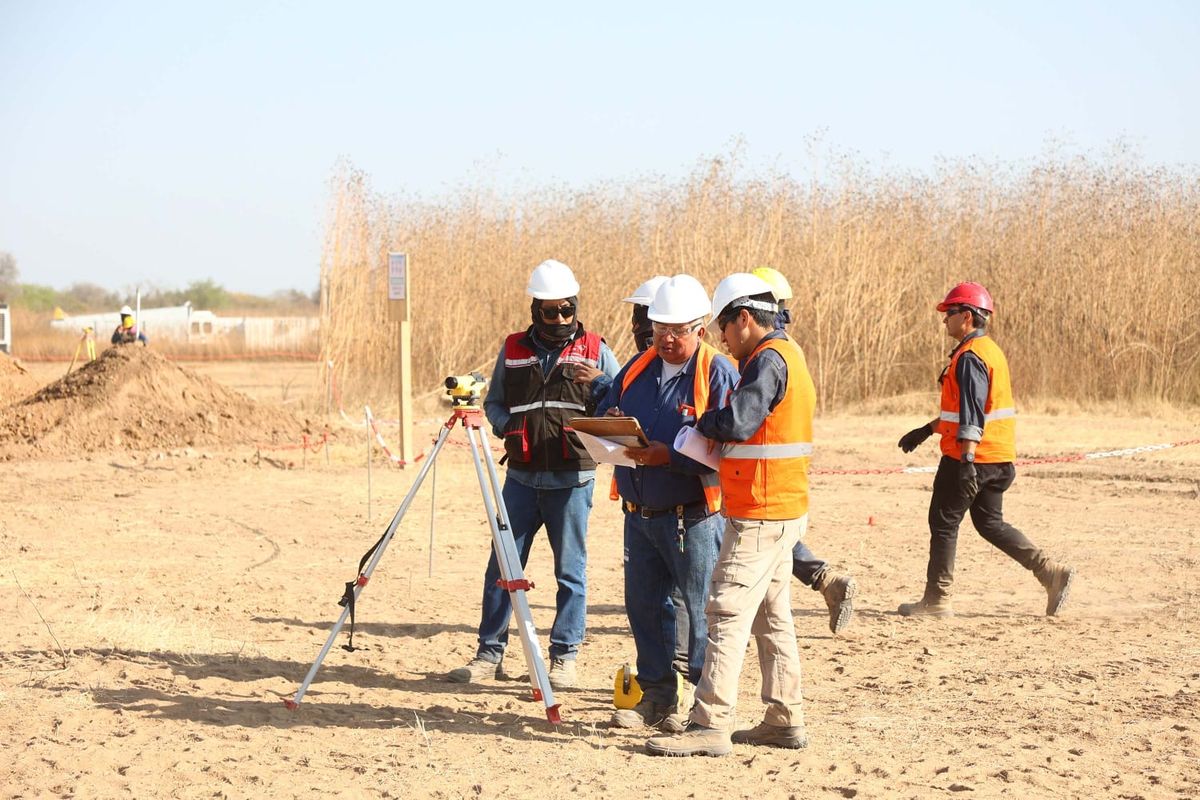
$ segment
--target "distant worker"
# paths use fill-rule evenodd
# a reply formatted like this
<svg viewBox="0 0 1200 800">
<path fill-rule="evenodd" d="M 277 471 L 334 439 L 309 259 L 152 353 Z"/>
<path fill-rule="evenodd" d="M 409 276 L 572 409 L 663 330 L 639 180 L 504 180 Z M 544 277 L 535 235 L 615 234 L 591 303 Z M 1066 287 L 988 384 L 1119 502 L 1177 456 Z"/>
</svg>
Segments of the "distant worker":
<svg viewBox="0 0 1200 800">
<path fill-rule="evenodd" d="M 802 539 L 793 550 L 792 574 L 805 585 L 821 593 L 827 605 L 830 630 L 835 634 L 843 631 L 850 624 L 853 608 L 853 601 L 857 588 L 854 578 L 848 574 L 836 575 L 826 562 L 815 555 Z M 775 322 L 775 328 L 786 332 L 787 327 L 793 320 L 786 306 L 793 297 L 793 292 L 785 276 L 772 267 L 758 267 L 750 273 L 764 280 L 771 288 L 779 307 Z"/>
<path fill-rule="evenodd" d="M 987 326 L 994 309 L 989 291 L 976 282 L 956 284 L 936 308 L 942 314 L 947 334 L 956 342 L 939 380 L 941 387 L 940 414 L 933 421 L 902 436 L 898 446 L 908 454 L 934 433 L 939 433 L 942 456 L 935 475 L 928 515 L 931 540 L 924 595 L 920 601 L 900 605 L 899 614 L 907 616 L 952 617 L 951 597 L 959 525 L 968 509 L 975 529 L 985 539 L 1035 575 L 1048 594 L 1046 616 L 1056 616 L 1066 604 L 1075 569 L 1052 561 L 1020 531 L 1002 519 L 1002 496 L 1015 479 L 1015 408 L 1007 359 L 995 341 L 987 335 Z"/>
<path fill-rule="evenodd" d="M 798 749 L 807 745 L 802 702 L 800 661 L 790 602 L 791 552 L 806 530 L 808 515 L 808 472 L 811 455 L 815 391 L 802 349 L 774 326 L 778 308 L 769 285 L 749 273 L 735 273 L 716 286 L 712 306 L 714 330 L 719 330 L 730 354 L 741 364 L 740 380 L 725 408 L 711 408 L 696 422 L 696 432 L 724 445 L 719 468 L 725 528 L 707 602 L 708 639 L 703 669 L 686 730 L 682 734 L 649 738 L 645 746 L 649 754 L 678 756 L 730 754 L 733 742 Z M 733 733 L 740 675 L 750 636 L 754 635 L 761 673 L 761 698 L 768 704 L 762 724 Z"/>
<path fill-rule="evenodd" d="M 663 280 L 646 312 L 652 324 L 653 346 L 631 359 L 618 374 L 595 413 L 636 417 L 650 442 L 650 447 L 625 450 L 638 466 L 614 468 L 624 511 L 624 601 L 637 652 L 637 677 L 643 697 L 634 708 L 616 710 L 611 722 L 622 728 L 658 727 L 668 732 L 682 732 L 690 709 L 690 697 L 679 697 L 676 671 L 672 666 L 678 637 L 686 643 L 685 677 L 692 686 L 700 680 L 708 634 L 704 608 L 724 526 L 718 477 L 712 469 L 673 450 L 676 434 L 708 409 L 722 406 L 739 378 L 733 364 L 703 339 L 711 302 L 701 283 L 687 274 Z M 691 629 L 679 633 L 672 594 L 677 593 L 687 613 L 682 619 Z"/>
<path fill-rule="evenodd" d="M 557 592 L 555 596 L 556 615 L 550 633 L 550 684 L 555 688 L 571 688 L 577 684 L 576 658 L 585 633 L 587 536 L 596 465 L 566 421 L 572 417 L 591 415 L 620 367 L 615 357 L 599 334 L 585 330 L 579 319 L 579 284 L 568 265 L 549 259 L 533 270 L 526 291 L 531 298 L 532 325 L 508 336 L 497 358 L 483 409 L 496 434 L 505 442 L 507 472 L 502 492 L 522 566 L 527 563 L 535 533 L 544 526 L 553 552 Z M 497 585 L 500 574 L 494 550 L 486 567 L 476 656 L 464 667 L 451 671 L 448 680 L 468 684 L 503 675 L 502 660 L 507 641 L 511 609 L 509 592 Z M 595 375 L 586 381 L 574 372 L 585 367 L 593 368 Z"/>
<path fill-rule="evenodd" d="M 127 304 L 120 309 L 120 321 L 112 334 L 111 341 L 113 345 L 131 344 L 139 341 L 144 346 L 148 344 L 148 339 L 145 334 L 140 332 L 135 322 L 133 311 Z"/>
</svg>

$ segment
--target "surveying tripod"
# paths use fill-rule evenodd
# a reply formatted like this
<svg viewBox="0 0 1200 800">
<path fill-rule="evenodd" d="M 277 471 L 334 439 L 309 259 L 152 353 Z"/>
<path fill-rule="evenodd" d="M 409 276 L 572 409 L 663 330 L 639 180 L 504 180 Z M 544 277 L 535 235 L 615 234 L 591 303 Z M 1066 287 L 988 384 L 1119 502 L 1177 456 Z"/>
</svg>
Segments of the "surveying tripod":
<svg viewBox="0 0 1200 800">
<path fill-rule="evenodd" d="M 534 585 L 525 578 L 521 562 L 513 537 L 508 513 L 504 503 L 497 467 L 490 451 L 485 426 L 487 422 L 478 405 L 456 405 L 450 417 L 441 429 L 430 453 L 382 537 L 362 560 L 356 580 L 348 584 L 341 603 L 345 607 L 320 652 L 294 696 L 283 701 L 289 709 L 296 710 L 349 616 L 353 620 L 354 603 L 364 589 L 426 476 L 456 424 L 461 423 L 466 430 L 486 512 L 490 523 L 493 543 L 501 577 L 497 584 L 508 591 L 516 617 L 532 687 L 533 699 L 544 702 L 547 719 L 553 724 L 561 724 L 559 705 L 555 703 L 526 594 Z"/>
</svg>

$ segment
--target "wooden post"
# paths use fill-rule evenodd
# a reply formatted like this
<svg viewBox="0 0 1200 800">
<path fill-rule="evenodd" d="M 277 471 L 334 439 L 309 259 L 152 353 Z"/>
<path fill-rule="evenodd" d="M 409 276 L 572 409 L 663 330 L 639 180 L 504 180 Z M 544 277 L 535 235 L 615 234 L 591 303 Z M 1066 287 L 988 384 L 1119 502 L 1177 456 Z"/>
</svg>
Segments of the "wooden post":
<svg viewBox="0 0 1200 800">
<path fill-rule="evenodd" d="M 409 288 L 409 273 L 411 264 L 406 253 L 388 253 L 388 297 L 389 319 L 397 325 L 399 409 L 399 455 L 402 467 L 412 464 L 414 459 L 414 442 L 412 430 L 412 401 L 411 330 L 410 311 L 412 298 Z"/>
</svg>

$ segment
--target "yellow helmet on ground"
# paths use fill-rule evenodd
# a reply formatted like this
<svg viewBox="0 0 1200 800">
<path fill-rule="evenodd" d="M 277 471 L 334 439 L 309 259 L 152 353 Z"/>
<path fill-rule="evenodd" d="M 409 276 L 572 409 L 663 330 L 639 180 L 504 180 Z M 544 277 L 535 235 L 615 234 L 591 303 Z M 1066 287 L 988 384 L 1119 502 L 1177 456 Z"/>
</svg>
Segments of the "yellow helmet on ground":
<svg viewBox="0 0 1200 800">
<path fill-rule="evenodd" d="M 772 267 L 764 266 L 753 269 L 750 273 L 769 284 L 776 301 L 792 300 L 793 294 L 789 283 L 784 275 Z"/>
</svg>

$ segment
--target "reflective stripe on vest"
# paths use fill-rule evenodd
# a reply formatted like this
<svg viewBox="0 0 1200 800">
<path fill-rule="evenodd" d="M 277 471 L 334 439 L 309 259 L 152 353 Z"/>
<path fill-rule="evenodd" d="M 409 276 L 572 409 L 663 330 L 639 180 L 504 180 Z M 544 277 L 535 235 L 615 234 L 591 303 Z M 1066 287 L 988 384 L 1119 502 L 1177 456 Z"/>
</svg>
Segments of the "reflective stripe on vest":
<svg viewBox="0 0 1200 800">
<path fill-rule="evenodd" d="M 1010 375 L 1006 357 L 995 341 L 985 335 L 969 338 L 953 353 L 942 383 L 938 431 L 941 435 L 940 449 L 944 455 L 961 461 L 962 449 L 958 436 L 961 414 L 961 396 L 957 378 L 957 363 L 964 353 L 971 352 L 982 362 L 988 374 L 988 393 L 984 403 L 984 424 L 981 438 L 975 449 L 975 460 L 979 463 L 1004 463 L 1014 461 L 1016 456 L 1015 444 L 1016 412 L 1011 389 Z"/>
<path fill-rule="evenodd" d="M 816 400 L 815 389 L 802 351 L 795 342 L 785 337 L 768 339 L 759 345 L 742 365 L 743 375 L 747 366 L 766 349 L 774 349 L 784 361 L 787 368 L 787 382 L 783 398 L 768 415 L 755 433 L 742 442 L 728 444 L 723 450 L 719 470 L 726 513 L 732 517 L 769 520 L 796 519 L 808 512 L 808 469 L 812 449 L 812 422 Z"/>
<path fill-rule="evenodd" d="M 710 384 L 710 373 L 714 357 L 718 355 L 718 351 L 702 339 L 697 353 L 693 385 L 693 407 L 697 420 L 708 408 Z M 711 514 L 721 510 L 722 500 L 719 480 L 715 474 L 699 476 L 707 508 Z M 622 395 L 639 375 L 658 357 L 655 348 L 650 348 L 644 352 L 631 364 L 622 381 L 621 390 Z M 610 487 L 610 499 L 619 501 L 615 472 Z"/>
<path fill-rule="evenodd" d="M 722 453 L 722 457 L 727 458 L 758 459 L 779 459 L 811 456 L 813 452 L 813 447 L 811 443 L 802 443 L 753 445 L 743 444 L 726 445 Z"/>
<path fill-rule="evenodd" d="M 510 414 L 514 414 L 542 408 L 557 408 L 575 410 L 582 412 L 586 412 L 586 407 L 581 404 L 571 402 L 559 401 L 545 401 L 508 407 Z"/>
</svg>

